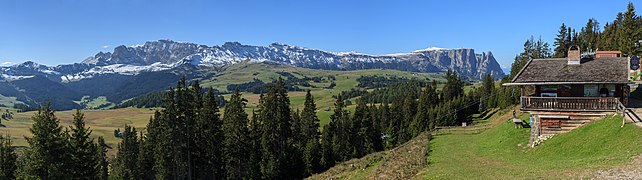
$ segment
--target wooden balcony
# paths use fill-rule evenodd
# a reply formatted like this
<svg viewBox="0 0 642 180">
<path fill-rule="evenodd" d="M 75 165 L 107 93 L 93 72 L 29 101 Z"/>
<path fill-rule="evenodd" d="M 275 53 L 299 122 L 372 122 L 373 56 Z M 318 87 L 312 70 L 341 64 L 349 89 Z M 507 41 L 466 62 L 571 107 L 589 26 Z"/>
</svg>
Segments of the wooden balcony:
<svg viewBox="0 0 642 180">
<path fill-rule="evenodd" d="M 521 110 L 528 111 L 617 111 L 620 103 L 619 98 L 615 97 L 530 97 L 522 96 L 520 106 Z"/>
</svg>

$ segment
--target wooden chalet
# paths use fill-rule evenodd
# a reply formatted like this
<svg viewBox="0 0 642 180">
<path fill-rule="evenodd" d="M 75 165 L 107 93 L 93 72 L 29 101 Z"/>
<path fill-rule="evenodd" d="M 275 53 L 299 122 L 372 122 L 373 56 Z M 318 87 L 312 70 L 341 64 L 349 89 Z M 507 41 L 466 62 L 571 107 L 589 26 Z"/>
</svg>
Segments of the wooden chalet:
<svg viewBox="0 0 642 180">
<path fill-rule="evenodd" d="M 584 124 L 607 116 L 616 112 L 623 111 L 628 100 L 629 90 L 629 63 L 628 58 L 608 56 L 581 56 L 579 50 L 569 50 L 569 57 L 564 58 L 535 59 L 528 62 L 509 83 L 502 84 L 506 86 L 518 86 L 521 90 L 520 108 L 522 112 L 529 112 L 532 116 L 532 126 L 531 143 L 534 137 L 543 134 L 556 134 L 568 131 Z"/>
</svg>

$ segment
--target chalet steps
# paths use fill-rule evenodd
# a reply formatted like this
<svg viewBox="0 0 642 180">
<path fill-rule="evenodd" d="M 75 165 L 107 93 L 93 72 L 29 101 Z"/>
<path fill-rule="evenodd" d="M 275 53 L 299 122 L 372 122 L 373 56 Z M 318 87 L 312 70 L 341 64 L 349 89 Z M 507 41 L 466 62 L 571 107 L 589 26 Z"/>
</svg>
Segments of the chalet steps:
<svg viewBox="0 0 642 180">
<path fill-rule="evenodd" d="M 559 127 L 541 127 L 539 134 L 560 134 L 565 133 L 600 119 L 606 118 L 610 114 L 602 113 L 590 113 L 568 112 L 548 112 L 546 113 L 539 113 L 533 114 L 539 117 L 541 122 L 541 119 L 550 120 L 554 120 L 552 121 L 559 120 Z M 559 118 L 560 119 L 555 119 L 555 117 Z"/>
</svg>

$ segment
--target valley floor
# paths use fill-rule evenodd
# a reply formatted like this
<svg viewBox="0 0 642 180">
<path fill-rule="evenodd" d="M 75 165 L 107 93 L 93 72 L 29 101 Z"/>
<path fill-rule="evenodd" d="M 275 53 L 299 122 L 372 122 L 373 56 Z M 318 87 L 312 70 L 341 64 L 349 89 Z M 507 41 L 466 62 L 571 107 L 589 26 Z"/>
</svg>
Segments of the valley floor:
<svg viewBox="0 0 642 180">
<path fill-rule="evenodd" d="M 92 131 L 92 135 L 95 139 L 99 136 L 103 136 L 107 144 L 112 148 L 108 154 L 115 154 L 117 146 L 121 139 L 115 137 L 113 131 L 120 128 L 122 131 L 125 125 L 129 125 L 135 127 L 138 131 L 142 131 L 146 126 L 154 112 L 154 109 L 132 108 L 121 108 L 123 109 L 103 110 L 85 110 L 81 111 L 85 114 L 85 120 L 86 124 Z M 12 119 L 8 120 L 2 120 L 2 124 L 6 127 L 0 127 L 0 134 L 11 136 L 13 146 L 29 146 L 24 137 L 30 137 L 32 133 L 28 130 L 34 122 L 31 118 L 36 112 L 32 111 L 30 112 L 16 113 Z M 63 127 L 70 127 L 72 123 L 75 110 L 71 110 L 69 111 L 57 111 L 55 114 Z"/>
</svg>

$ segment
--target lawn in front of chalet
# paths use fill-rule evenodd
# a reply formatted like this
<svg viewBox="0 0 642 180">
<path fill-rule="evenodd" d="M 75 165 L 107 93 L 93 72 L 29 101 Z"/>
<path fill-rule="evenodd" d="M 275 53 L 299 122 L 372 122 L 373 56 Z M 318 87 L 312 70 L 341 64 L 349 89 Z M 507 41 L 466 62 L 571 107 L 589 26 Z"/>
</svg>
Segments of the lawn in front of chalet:
<svg viewBox="0 0 642 180">
<path fill-rule="evenodd" d="M 622 121 L 621 116 L 613 116 L 597 121 L 564 134 L 556 136 L 533 149 L 527 147 L 530 129 L 515 129 L 509 115 L 504 114 L 496 118 L 493 127 L 479 134 L 457 133 L 433 136 L 429 157 L 429 165 L 420 174 L 419 178 L 428 179 L 502 179 L 525 178 L 529 179 L 572 178 L 584 177 L 598 169 L 604 169 L 625 164 L 631 161 L 633 157 L 642 154 L 642 129 L 632 124 L 626 124 L 622 129 L 620 126 Z M 528 116 L 524 114 L 521 118 L 527 120 Z"/>
</svg>

